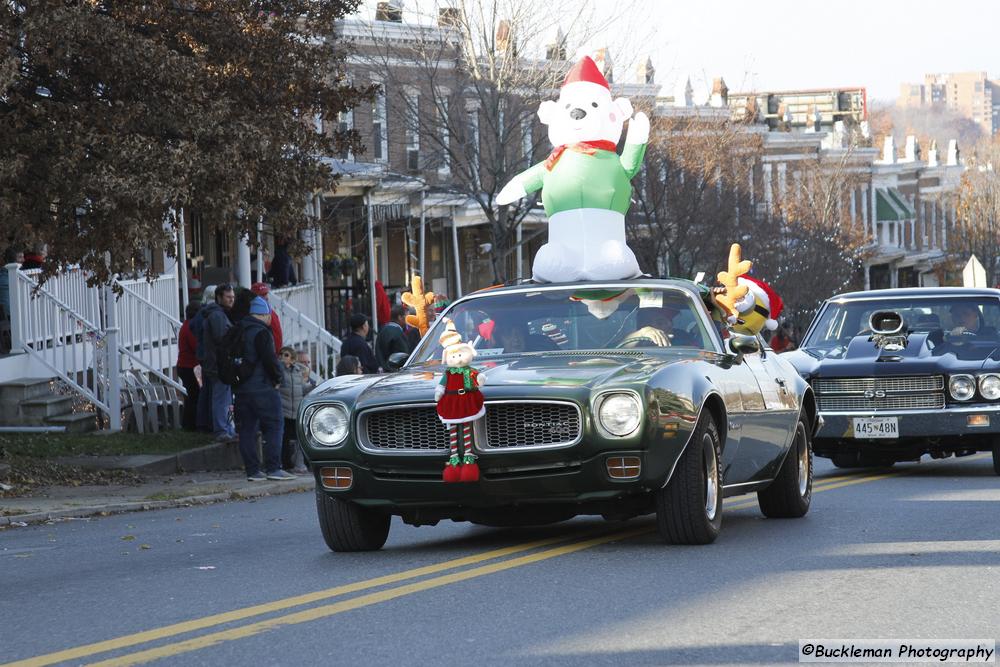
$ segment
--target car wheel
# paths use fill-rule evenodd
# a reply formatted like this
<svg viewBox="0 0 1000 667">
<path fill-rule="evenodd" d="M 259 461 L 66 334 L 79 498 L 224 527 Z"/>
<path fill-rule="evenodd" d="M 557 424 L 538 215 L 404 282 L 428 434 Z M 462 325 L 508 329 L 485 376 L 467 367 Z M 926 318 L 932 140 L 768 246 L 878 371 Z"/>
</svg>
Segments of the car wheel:
<svg viewBox="0 0 1000 667">
<path fill-rule="evenodd" d="M 992 451 L 993 463 L 995 474 L 1000 475 L 1000 437 L 994 440 Z"/>
<path fill-rule="evenodd" d="M 330 497 L 320 490 L 316 490 L 316 497 L 318 517 L 324 539 L 330 549 L 337 552 L 372 551 L 380 549 L 386 542 L 390 526 L 391 516 L 377 511 L 362 507 L 352 502 Z"/>
<path fill-rule="evenodd" d="M 665 541 L 672 544 L 708 544 L 714 542 L 720 532 L 722 519 L 722 490 L 721 445 L 717 427 L 714 421 L 706 411 L 681 457 L 668 484 L 656 493 L 656 515 L 658 530 Z"/>
<path fill-rule="evenodd" d="M 813 456 L 811 438 L 804 416 L 799 417 L 791 447 L 774 481 L 766 488 L 757 493 L 758 504 L 762 513 L 768 518 L 799 518 L 807 513 L 810 505 L 813 480 Z"/>
</svg>

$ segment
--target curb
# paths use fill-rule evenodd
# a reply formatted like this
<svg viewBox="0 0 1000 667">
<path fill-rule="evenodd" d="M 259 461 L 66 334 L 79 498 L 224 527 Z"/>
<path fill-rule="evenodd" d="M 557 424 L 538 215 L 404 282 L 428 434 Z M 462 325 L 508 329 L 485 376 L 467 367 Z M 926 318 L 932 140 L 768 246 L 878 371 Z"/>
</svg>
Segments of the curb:
<svg viewBox="0 0 1000 667">
<path fill-rule="evenodd" d="M 106 515 L 218 503 L 236 500 L 246 500 L 269 496 L 310 491 L 315 487 L 314 478 L 308 477 L 299 482 L 293 483 L 279 482 L 267 486 L 253 487 L 249 489 L 233 489 L 229 491 L 203 495 L 190 496 L 167 500 L 126 502 L 6 516 L 0 516 L 0 528 L 18 527 L 50 521 L 72 519 L 82 519 L 97 515 Z"/>
</svg>

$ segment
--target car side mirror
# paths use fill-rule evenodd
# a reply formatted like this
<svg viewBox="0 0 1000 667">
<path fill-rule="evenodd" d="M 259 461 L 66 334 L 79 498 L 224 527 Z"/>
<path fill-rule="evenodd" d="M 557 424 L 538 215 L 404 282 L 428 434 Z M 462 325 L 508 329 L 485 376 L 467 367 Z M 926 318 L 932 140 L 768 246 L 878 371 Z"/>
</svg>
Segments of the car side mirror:
<svg viewBox="0 0 1000 667">
<path fill-rule="evenodd" d="M 397 352 L 390 355 L 387 360 L 387 370 L 394 372 L 400 370 L 408 359 L 409 354 L 404 352 Z"/>
<path fill-rule="evenodd" d="M 755 354 L 761 351 L 760 343 L 756 336 L 740 335 L 733 335 L 727 339 L 727 344 L 731 353 L 738 357 L 747 354 Z"/>
</svg>

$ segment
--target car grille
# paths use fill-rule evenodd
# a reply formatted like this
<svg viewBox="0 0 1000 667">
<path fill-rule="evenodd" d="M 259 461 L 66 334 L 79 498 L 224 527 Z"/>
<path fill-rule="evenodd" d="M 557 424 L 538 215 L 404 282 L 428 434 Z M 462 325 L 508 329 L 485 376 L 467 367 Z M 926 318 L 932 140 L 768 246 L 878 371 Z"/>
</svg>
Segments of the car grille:
<svg viewBox="0 0 1000 667">
<path fill-rule="evenodd" d="M 906 392 L 933 391 L 941 391 L 944 387 L 944 376 L 901 376 L 900 377 L 854 378 L 816 379 L 813 383 L 814 390 L 819 394 L 843 393 L 847 394 L 858 393 L 862 394 L 867 391 Z"/>
<path fill-rule="evenodd" d="M 812 384 L 817 396 L 819 411 L 836 412 L 864 412 L 915 409 L 940 409 L 945 407 L 944 377 L 939 375 L 929 376 L 905 376 L 870 378 L 826 378 L 814 380 Z"/>
<path fill-rule="evenodd" d="M 485 419 L 477 422 L 477 447 L 482 450 L 508 451 L 529 448 L 553 448 L 575 444 L 581 436 L 582 422 L 580 411 L 574 404 L 555 402 L 487 402 Z M 359 419 L 359 438 L 362 449 L 380 452 L 423 453 L 446 453 L 449 448 L 447 428 L 441 423 L 433 405 L 423 405 L 362 412 Z M 482 427 L 485 422 L 485 438 Z"/>
</svg>

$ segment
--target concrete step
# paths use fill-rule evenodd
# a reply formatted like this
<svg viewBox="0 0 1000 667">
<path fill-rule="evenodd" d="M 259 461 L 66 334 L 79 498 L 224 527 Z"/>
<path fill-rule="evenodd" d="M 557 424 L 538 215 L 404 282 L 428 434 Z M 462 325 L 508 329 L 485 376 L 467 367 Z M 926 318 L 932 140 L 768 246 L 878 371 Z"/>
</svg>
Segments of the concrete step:
<svg viewBox="0 0 1000 667">
<path fill-rule="evenodd" d="M 50 385 L 52 380 L 47 378 L 19 378 L 3 382 L 0 386 L 0 403 L 4 403 L 11 402 L 16 404 L 22 401 L 46 396 L 51 394 Z"/>
<path fill-rule="evenodd" d="M 24 423 L 35 422 L 41 423 L 48 418 L 72 413 L 74 398 L 68 395 L 59 395 L 52 394 L 45 396 L 30 399 L 20 402 L 20 415 Z"/>
<path fill-rule="evenodd" d="M 81 433 L 96 430 L 97 426 L 97 413 L 81 412 L 50 417 L 45 419 L 45 423 L 55 426 L 64 426 L 67 432 Z"/>
<path fill-rule="evenodd" d="M 0 425 L 15 425 L 34 424 L 38 422 L 24 416 L 21 406 L 23 401 L 51 396 L 50 384 L 51 380 L 35 378 L 19 378 L 0 384 Z"/>
</svg>

